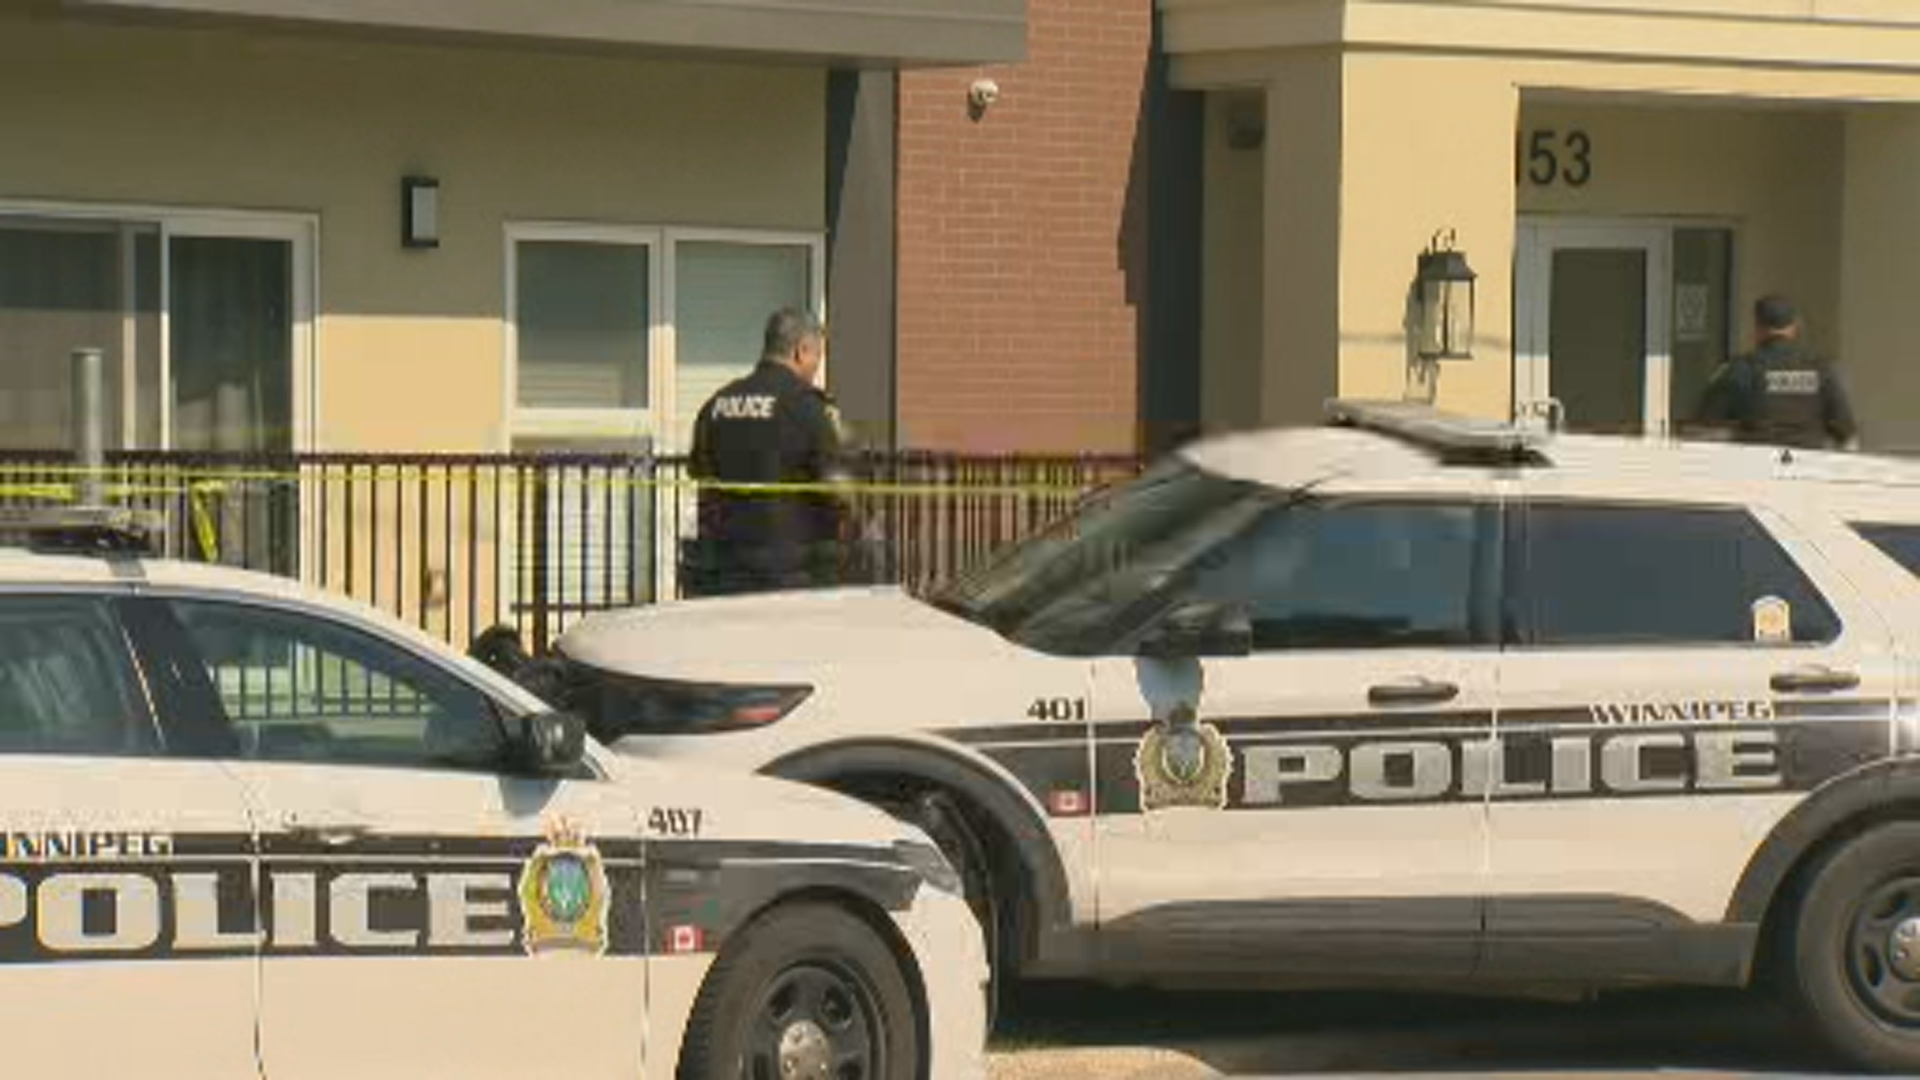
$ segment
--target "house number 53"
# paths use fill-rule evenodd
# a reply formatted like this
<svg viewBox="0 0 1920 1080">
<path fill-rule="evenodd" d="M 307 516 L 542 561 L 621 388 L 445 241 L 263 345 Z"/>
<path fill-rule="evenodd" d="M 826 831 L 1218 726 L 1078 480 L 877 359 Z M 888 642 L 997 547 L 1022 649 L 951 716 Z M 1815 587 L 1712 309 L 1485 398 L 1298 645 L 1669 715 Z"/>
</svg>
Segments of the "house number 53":
<svg viewBox="0 0 1920 1080">
<path fill-rule="evenodd" d="M 1593 142 L 1584 130 L 1537 129 L 1526 133 L 1515 167 L 1535 186 L 1550 186 L 1561 184 L 1576 188 L 1585 186 L 1593 175 Z"/>
</svg>

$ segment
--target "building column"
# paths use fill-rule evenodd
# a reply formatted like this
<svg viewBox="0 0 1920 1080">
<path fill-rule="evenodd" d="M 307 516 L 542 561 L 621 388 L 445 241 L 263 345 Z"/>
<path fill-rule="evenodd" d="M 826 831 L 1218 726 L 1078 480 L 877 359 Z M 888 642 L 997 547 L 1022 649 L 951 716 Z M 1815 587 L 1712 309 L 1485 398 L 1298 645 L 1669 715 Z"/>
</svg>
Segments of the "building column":
<svg viewBox="0 0 1920 1080">
<path fill-rule="evenodd" d="M 897 74 L 887 70 L 840 70 L 829 74 L 827 121 L 827 268 L 831 334 L 829 381 L 838 406 L 859 444 L 872 449 L 892 449 L 896 439 L 896 162 Z"/>
<path fill-rule="evenodd" d="M 1838 369 L 1849 389 L 1860 424 L 1862 441 L 1870 449 L 1920 452 L 1920 364 L 1914 359 L 1917 351 L 1912 283 L 1920 277 L 1920 168 L 1920 106 L 1857 107 L 1847 115 L 1840 308 L 1845 352 L 1838 357 Z"/>
<path fill-rule="evenodd" d="M 1315 53 L 1286 57 L 1279 62 L 1267 89 L 1263 215 L 1264 251 L 1262 290 L 1264 297 L 1260 380 L 1260 419 L 1266 426 L 1317 423 L 1326 399 L 1338 393 L 1340 340 L 1342 65 L 1339 55 Z"/>
<path fill-rule="evenodd" d="M 1261 368 L 1263 363 L 1264 307 L 1264 234 L 1266 99 L 1264 91 L 1214 91 L 1206 94 L 1204 189 L 1202 197 L 1203 254 L 1199 377 L 1204 429 L 1210 435 L 1262 426 Z"/>
<path fill-rule="evenodd" d="M 1450 411 L 1499 419 L 1510 417 L 1513 384 L 1512 271 L 1516 237 L 1515 140 L 1519 90 L 1499 68 L 1441 56 L 1349 55 L 1344 70 L 1344 139 L 1339 210 L 1342 261 L 1339 270 L 1339 393 L 1348 397 L 1399 398 L 1406 394 L 1413 352 L 1414 288 L 1418 258 L 1440 230 L 1451 230 L 1478 275 L 1475 358 L 1446 363 L 1439 369 L 1437 405 Z"/>
</svg>

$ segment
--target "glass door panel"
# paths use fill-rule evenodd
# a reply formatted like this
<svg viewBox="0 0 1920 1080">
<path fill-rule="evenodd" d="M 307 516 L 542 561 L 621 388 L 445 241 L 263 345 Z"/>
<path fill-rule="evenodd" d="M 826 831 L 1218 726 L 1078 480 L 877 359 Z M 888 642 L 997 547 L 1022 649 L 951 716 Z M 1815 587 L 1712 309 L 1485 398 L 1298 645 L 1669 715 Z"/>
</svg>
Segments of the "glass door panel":
<svg viewBox="0 0 1920 1080">
<path fill-rule="evenodd" d="M 1554 395 L 1564 407 L 1569 430 L 1615 434 L 1639 434 L 1644 430 L 1647 372 L 1647 259 L 1645 251 L 1630 249 L 1573 249 L 1553 253 L 1548 346 Z"/>
<path fill-rule="evenodd" d="M 172 238 L 169 249 L 173 447 L 184 450 L 283 453 L 293 451 L 293 243 L 280 240 L 193 236 Z"/>
<path fill-rule="evenodd" d="M 1673 312 L 1673 366 L 1670 410 L 1676 423 L 1692 418 L 1714 372 L 1730 358 L 1734 332 L 1732 323 L 1733 231 L 1726 228 L 1679 228 L 1673 234 L 1674 299 Z"/>
<path fill-rule="evenodd" d="M 290 453 L 305 446 L 303 381 L 309 372 L 308 337 L 312 316 L 309 232 L 302 225 L 210 218 L 169 224 L 167 231 L 167 369 L 164 426 L 167 448 L 192 452 L 246 455 L 246 460 Z M 181 501 L 169 529 L 181 533 L 183 551 L 196 558 L 291 576 L 300 574 L 305 543 L 300 484 L 257 480 Z"/>
</svg>

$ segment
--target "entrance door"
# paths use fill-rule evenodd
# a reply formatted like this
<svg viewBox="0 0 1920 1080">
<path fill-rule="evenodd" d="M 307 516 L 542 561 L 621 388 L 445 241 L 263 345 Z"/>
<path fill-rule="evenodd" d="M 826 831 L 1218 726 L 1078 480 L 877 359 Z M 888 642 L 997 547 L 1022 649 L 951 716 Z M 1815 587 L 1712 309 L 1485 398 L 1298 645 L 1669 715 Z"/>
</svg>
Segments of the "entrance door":
<svg viewBox="0 0 1920 1080">
<path fill-rule="evenodd" d="M 65 449 L 72 445 L 69 356 L 78 348 L 98 348 L 105 353 L 108 448 L 285 453 L 305 447 L 313 309 L 312 222 L 290 216 L 48 209 L 0 207 L 0 420 L 6 423 L 12 449 Z"/>
<path fill-rule="evenodd" d="M 97 347 L 104 359 L 107 449 L 213 451 L 279 456 L 306 447 L 308 441 L 314 297 L 314 222 L 295 216 L 0 206 L 0 422 L 14 450 L 66 449 L 74 443 L 75 418 L 70 415 L 71 353 Z M 291 484 L 264 485 L 242 497 L 207 492 L 192 513 L 207 515 L 190 527 L 177 484 L 150 475 L 135 503 L 168 516 L 166 535 L 183 538 L 179 554 L 290 575 L 302 566 L 300 490 Z"/>
<path fill-rule="evenodd" d="M 301 222 L 211 216 L 177 219 L 166 224 L 166 339 L 162 429 L 167 449 L 281 456 L 303 448 L 310 358 L 312 276 L 308 226 Z M 300 526 L 302 493 L 297 485 L 276 484 L 241 499 L 212 500 L 215 544 L 196 553 L 202 558 L 294 576 L 302 562 Z"/>
<path fill-rule="evenodd" d="M 1672 253 L 1671 230 L 1660 226 L 1622 223 L 1540 221 L 1521 223 L 1516 280 L 1516 402 L 1522 415 L 1556 404 L 1569 431 L 1664 436 L 1671 421 L 1669 289 Z"/>
</svg>

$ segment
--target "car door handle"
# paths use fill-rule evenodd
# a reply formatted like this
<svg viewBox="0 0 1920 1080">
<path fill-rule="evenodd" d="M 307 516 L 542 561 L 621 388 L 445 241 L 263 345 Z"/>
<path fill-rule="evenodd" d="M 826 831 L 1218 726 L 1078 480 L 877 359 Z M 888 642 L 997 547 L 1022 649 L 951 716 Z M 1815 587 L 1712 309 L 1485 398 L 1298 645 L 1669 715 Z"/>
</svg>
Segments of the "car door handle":
<svg viewBox="0 0 1920 1080">
<path fill-rule="evenodd" d="M 286 824 L 286 831 L 289 838 L 308 843 L 317 843 L 330 847 L 341 847 L 367 838 L 372 832 L 371 827 L 363 824 L 308 822 L 289 819 Z"/>
<path fill-rule="evenodd" d="M 1375 685 L 1369 691 L 1369 700 L 1373 705 L 1421 704 L 1445 702 L 1456 698 L 1460 692 L 1459 687 L 1451 682 L 1418 678 L 1409 680 Z"/>
<path fill-rule="evenodd" d="M 1792 693 L 1833 692 L 1850 690 L 1860 686 L 1861 679 L 1858 673 L 1821 666 L 1796 669 L 1776 674 L 1771 678 L 1771 686 L 1775 691 Z"/>
</svg>

